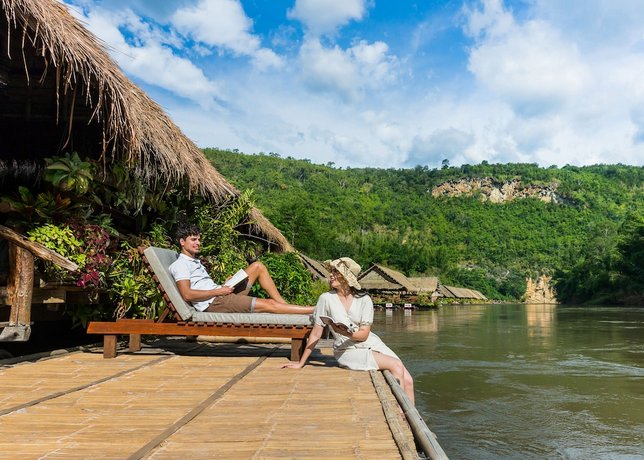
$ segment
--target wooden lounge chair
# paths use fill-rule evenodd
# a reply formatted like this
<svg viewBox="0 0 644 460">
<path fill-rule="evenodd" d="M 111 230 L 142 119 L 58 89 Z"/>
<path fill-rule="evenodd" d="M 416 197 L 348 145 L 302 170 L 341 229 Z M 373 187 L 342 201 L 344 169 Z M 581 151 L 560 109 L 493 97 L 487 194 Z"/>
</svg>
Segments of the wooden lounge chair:
<svg viewBox="0 0 644 460">
<path fill-rule="evenodd" d="M 157 321 L 141 319 L 121 319 L 114 322 L 89 322 L 87 333 L 91 334 L 104 334 L 104 358 L 112 358 L 116 356 L 117 335 L 129 335 L 129 351 L 139 351 L 141 347 L 141 335 L 159 335 L 194 336 L 201 335 L 222 336 L 291 338 L 291 360 L 299 360 L 306 344 L 306 339 L 312 328 L 312 315 L 257 313 L 224 313 L 200 312 L 183 300 L 172 276 L 168 269 L 169 265 L 177 259 L 178 253 L 171 250 L 153 247 L 139 249 L 148 268 L 162 293 L 167 305 L 166 309 Z M 172 312 L 173 322 L 168 321 Z"/>
</svg>

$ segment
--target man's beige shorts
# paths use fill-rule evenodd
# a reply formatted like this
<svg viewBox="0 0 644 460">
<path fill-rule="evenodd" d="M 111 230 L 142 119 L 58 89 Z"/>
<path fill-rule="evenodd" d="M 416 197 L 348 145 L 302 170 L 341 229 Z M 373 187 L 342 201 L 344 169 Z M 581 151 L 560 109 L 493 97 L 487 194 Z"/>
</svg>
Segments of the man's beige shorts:
<svg viewBox="0 0 644 460">
<path fill-rule="evenodd" d="M 256 298 L 248 295 L 251 287 L 246 281 L 244 281 L 236 286 L 234 292 L 228 295 L 215 297 L 208 307 L 205 311 L 209 312 L 230 313 L 250 313 L 254 312 Z"/>
</svg>

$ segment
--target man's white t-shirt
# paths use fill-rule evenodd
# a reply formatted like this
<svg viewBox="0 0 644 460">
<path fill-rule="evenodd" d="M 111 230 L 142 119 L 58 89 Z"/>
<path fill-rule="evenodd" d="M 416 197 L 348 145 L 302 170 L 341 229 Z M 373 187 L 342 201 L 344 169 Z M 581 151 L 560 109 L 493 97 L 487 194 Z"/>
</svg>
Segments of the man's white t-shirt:
<svg viewBox="0 0 644 460">
<path fill-rule="evenodd" d="M 180 252 L 178 259 L 169 266 L 169 270 L 176 282 L 183 280 L 189 280 L 191 289 L 200 290 L 208 290 L 222 287 L 214 282 L 198 259 L 194 259 Z M 202 311 L 206 310 L 215 297 L 205 300 L 192 302 L 192 304 L 197 310 Z"/>
</svg>

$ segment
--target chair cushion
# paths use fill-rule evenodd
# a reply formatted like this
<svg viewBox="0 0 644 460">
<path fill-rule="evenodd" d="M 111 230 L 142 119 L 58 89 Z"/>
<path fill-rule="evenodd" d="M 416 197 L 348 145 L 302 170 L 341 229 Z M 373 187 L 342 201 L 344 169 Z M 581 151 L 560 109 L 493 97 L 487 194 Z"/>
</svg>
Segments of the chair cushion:
<svg viewBox="0 0 644 460">
<path fill-rule="evenodd" d="M 192 316 L 191 321 L 200 322 L 207 322 L 231 324 L 277 325 L 300 326 L 310 326 L 313 324 L 312 319 L 312 315 L 300 314 L 284 314 L 262 313 L 229 313 L 203 312 L 195 311 Z"/>
<path fill-rule="evenodd" d="M 155 247 L 149 247 L 144 250 L 144 254 L 158 279 L 174 306 L 181 320 L 186 321 L 190 321 L 196 310 L 183 299 L 179 292 L 175 281 L 168 268 L 178 257 L 178 253 L 172 250 Z"/>
</svg>

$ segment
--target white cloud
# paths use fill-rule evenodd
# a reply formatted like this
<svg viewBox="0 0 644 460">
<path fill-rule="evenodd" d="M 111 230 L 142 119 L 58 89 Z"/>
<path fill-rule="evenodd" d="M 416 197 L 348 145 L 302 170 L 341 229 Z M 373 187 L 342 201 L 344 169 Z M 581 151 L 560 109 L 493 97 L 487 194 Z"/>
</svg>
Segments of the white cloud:
<svg viewBox="0 0 644 460">
<path fill-rule="evenodd" d="M 217 84 L 206 77 L 203 72 L 188 59 L 175 55 L 169 47 L 164 45 L 161 36 L 167 41 L 170 36 L 162 34 L 152 26 L 144 24 L 141 19 L 128 9 L 118 14 L 97 8 L 88 11 L 86 16 L 79 17 L 87 24 L 87 27 L 109 45 L 111 55 L 126 73 L 147 83 L 167 90 L 182 97 L 192 100 L 201 105 L 209 106 L 214 105 L 217 98 L 223 99 Z M 122 28 L 135 36 L 129 43 L 121 31 Z"/>
<path fill-rule="evenodd" d="M 268 67 L 278 67 L 282 65 L 282 59 L 269 49 L 262 48 L 260 39 L 251 33 L 253 21 L 247 17 L 239 0 L 201 0 L 198 4 L 177 10 L 171 18 L 172 25 L 185 36 L 210 46 L 219 47 L 233 52 L 238 55 L 250 56 L 260 69 L 264 69 Z"/>
<path fill-rule="evenodd" d="M 456 128 L 451 127 L 447 128 L 436 129 L 427 136 L 416 136 L 411 147 L 407 161 L 408 166 L 422 165 L 430 163 L 435 164 L 439 164 L 444 159 L 453 159 L 464 152 L 474 141 L 474 136 L 470 133 L 461 130 Z"/>
<path fill-rule="evenodd" d="M 316 36 L 335 32 L 338 28 L 348 23 L 352 20 L 362 20 L 366 12 L 366 4 L 365 0 L 296 0 L 294 8 L 288 11 L 287 15 L 289 19 L 293 19 L 301 21 L 306 27 L 310 34 Z"/>
<path fill-rule="evenodd" d="M 370 44 L 362 40 L 345 51 L 338 46 L 324 47 L 317 39 L 309 39 L 304 42 L 300 50 L 300 61 L 302 68 L 302 79 L 306 85 L 315 90 L 329 91 L 339 94 L 344 101 L 351 102 L 357 102 L 363 97 L 365 90 L 380 88 L 395 81 L 397 72 L 397 58 L 388 54 L 388 47 L 383 41 Z"/>
<path fill-rule="evenodd" d="M 330 48 L 324 48 L 317 39 L 304 42 L 300 50 L 300 58 L 302 66 L 302 79 L 306 85 L 314 89 L 336 91 L 348 100 L 359 98 L 359 82 L 358 69 L 349 55 L 337 46 Z"/>
<path fill-rule="evenodd" d="M 365 14 L 372 4 L 362 1 L 297 1 L 288 15 L 308 28 L 303 39 L 296 22 L 283 21 L 262 36 L 253 32 L 253 23 L 236 0 L 219 1 L 215 17 L 214 2 L 182 0 L 181 5 L 158 12 L 158 24 L 127 9 L 109 13 L 107 4 L 83 0 L 91 30 L 114 49 L 112 53 L 127 74 L 144 83 L 143 88 L 162 87 L 168 91 L 153 94 L 181 128 L 202 147 L 237 148 L 247 153 L 272 151 L 322 163 L 333 162 L 340 166 L 398 167 L 420 165 L 439 166 L 444 157 L 452 164 L 491 162 L 536 162 L 544 166 L 603 162 L 641 164 L 644 157 L 644 14 L 635 2 L 592 0 L 587 12 L 582 4 L 564 5 L 554 0 L 529 1 L 529 9 L 514 13 L 500 1 L 488 0 L 462 14 L 465 37 L 451 46 L 467 46 L 468 61 L 453 64 L 454 76 L 444 81 L 438 71 L 433 79 L 409 78 L 408 68 L 422 76 L 436 70 L 424 64 L 445 62 L 436 45 L 455 30 L 429 30 L 416 42 L 409 38 L 406 49 L 390 35 L 380 40 L 364 40 L 356 31 L 370 28 Z M 280 57 L 261 43 L 272 38 L 270 46 L 285 53 Z M 249 60 L 257 68 L 274 68 L 271 72 L 258 73 L 249 68 Z M 346 27 L 351 21 L 363 21 L 358 30 Z M 422 23 L 437 24 L 432 15 Z M 412 38 L 416 28 L 410 23 L 408 30 Z M 219 19 L 226 22 L 217 28 L 214 24 Z"/>
<path fill-rule="evenodd" d="M 492 0 L 486 3 L 483 11 L 476 11 L 470 16 L 469 30 L 479 41 L 470 53 L 468 68 L 476 77 L 479 82 L 503 98 L 514 107 L 516 111 L 524 115 L 533 115 L 560 109 L 562 104 L 579 96 L 588 87 L 589 73 L 575 45 L 561 38 L 557 32 L 544 22 L 532 20 L 522 25 L 516 24 L 509 13 L 500 8 L 498 0 Z"/>
</svg>

